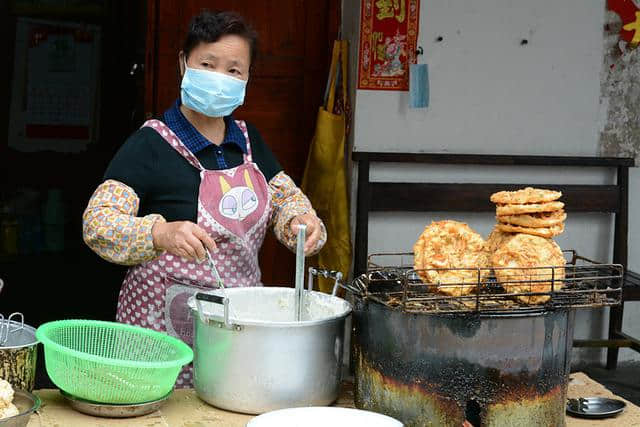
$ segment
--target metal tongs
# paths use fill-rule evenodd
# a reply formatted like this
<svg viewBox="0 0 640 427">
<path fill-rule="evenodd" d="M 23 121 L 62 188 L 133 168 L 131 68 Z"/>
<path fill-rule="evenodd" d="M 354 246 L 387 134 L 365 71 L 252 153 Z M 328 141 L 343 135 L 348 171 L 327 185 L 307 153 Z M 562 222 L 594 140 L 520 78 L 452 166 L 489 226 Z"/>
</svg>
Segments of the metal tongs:
<svg viewBox="0 0 640 427">
<path fill-rule="evenodd" d="M 218 287 L 224 289 L 224 285 L 211 255 L 208 249 L 206 247 L 205 249 L 208 262 L 209 265 L 216 281 Z"/>
<path fill-rule="evenodd" d="M 19 312 L 14 312 L 6 318 L 0 313 L 0 347 L 5 345 L 9 339 L 10 334 L 23 330 L 25 325 L 24 322 L 24 315 Z M 18 321 L 14 319 L 20 319 Z"/>
<path fill-rule="evenodd" d="M 237 318 L 237 316 L 232 308 L 228 297 L 226 294 L 224 284 L 213 259 L 208 249 L 205 248 L 207 259 L 218 288 L 222 290 L 223 296 L 213 295 L 200 292 L 196 293 L 196 304 L 199 316 L 204 323 L 206 321 L 201 301 L 206 301 L 208 302 L 222 304 L 224 308 L 224 323 L 228 328 L 233 326 L 229 320 L 229 316 Z"/>
<path fill-rule="evenodd" d="M 14 312 L 7 317 L 9 318 L 5 318 L 3 314 L 0 314 L 0 347 L 5 345 L 7 343 L 10 334 L 23 330 L 25 325 L 24 322 L 24 315 L 19 312 Z M 4 285 L 4 282 L 0 278 L 0 293 Z M 19 321 L 13 320 L 17 318 Z"/>
</svg>

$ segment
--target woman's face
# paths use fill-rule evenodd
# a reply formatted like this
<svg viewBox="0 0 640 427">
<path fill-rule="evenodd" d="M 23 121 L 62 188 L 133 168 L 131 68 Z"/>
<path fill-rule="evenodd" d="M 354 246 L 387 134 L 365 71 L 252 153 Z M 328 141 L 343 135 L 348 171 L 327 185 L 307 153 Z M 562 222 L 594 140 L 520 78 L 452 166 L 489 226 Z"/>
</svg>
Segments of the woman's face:
<svg viewBox="0 0 640 427">
<path fill-rule="evenodd" d="M 221 37 L 218 41 L 211 43 L 201 43 L 192 49 L 186 61 L 188 67 L 222 73 L 240 79 L 247 81 L 249 77 L 250 59 L 250 47 L 247 40 L 237 35 L 226 35 Z M 184 74 L 184 53 L 180 52 L 180 64 L 181 74 Z"/>
</svg>

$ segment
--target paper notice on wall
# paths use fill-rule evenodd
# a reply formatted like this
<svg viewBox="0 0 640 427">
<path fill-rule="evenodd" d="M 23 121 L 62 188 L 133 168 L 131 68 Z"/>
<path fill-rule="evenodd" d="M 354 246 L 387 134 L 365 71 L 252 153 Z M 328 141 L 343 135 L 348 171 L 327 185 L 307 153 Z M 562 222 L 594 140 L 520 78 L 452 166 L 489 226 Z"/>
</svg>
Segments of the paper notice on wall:
<svg viewBox="0 0 640 427">
<path fill-rule="evenodd" d="M 14 66 L 14 91 L 12 95 L 11 122 L 9 136 L 9 146 L 24 151 L 48 150 L 61 151 L 80 151 L 95 138 L 99 47 L 99 31 L 97 27 L 73 24 L 20 19 L 17 24 L 16 51 Z"/>
</svg>

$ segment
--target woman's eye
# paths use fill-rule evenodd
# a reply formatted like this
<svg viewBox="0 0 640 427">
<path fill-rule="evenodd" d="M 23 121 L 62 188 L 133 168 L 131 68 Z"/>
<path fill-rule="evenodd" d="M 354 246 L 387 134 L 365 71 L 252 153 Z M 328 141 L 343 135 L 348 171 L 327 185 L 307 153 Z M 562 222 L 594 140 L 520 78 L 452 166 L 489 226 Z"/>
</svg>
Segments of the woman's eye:
<svg viewBox="0 0 640 427">
<path fill-rule="evenodd" d="M 235 69 L 233 69 L 229 71 L 233 74 L 239 75 L 241 74 L 239 70 Z"/>
<path fill-rule="evenodd" d="M 201 65 L 205 68 L 207 68 L 211 65 L 209 63 L 205 62 L 204 61 Z"/>
</svg>

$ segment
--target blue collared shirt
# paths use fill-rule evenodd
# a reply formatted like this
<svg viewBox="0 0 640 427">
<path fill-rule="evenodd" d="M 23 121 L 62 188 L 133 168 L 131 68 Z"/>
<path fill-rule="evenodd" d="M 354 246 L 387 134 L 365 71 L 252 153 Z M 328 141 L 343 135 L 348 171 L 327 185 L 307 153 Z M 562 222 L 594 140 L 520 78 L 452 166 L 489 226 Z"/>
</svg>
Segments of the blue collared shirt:
<svg viewBox="0 0 640 427">
<path fill-rule="evenodd" d="M 203 149 L 214 144 L 201 134 L 186 118 L 180 110 L 181 100 L 177 99 L 175 103 L 165 112 L 163 117 L 165 123 L 179 138 L 182 142 L 194 155 Z M 247 152 L 247 148 L 245 136 L 231 115 L 224 117 L 225 127 L 225 134 L 222 142 L 215 151 L 219 168 L 224 169 L 228 169 L 224 156 L 224 152 L 225 146 L 236 145 L 245 155 Z"/>
</svg>

